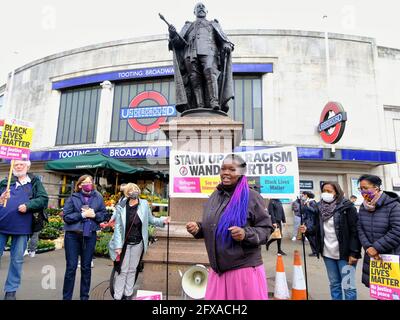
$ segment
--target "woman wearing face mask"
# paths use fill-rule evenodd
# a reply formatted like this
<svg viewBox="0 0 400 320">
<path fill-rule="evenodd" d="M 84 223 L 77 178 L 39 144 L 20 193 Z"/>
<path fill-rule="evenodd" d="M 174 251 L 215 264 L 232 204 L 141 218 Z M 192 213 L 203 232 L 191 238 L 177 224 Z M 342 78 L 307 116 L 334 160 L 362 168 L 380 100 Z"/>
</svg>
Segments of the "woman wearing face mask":
<svg viewBox="0 0 400 320">
<path fill-rule="evenodd" d="M 188 232 L 198 239 L 204 238 L 207 252 L 211 267 L 208 278 L 205 300 L 268 300 L 266 277 L 262 258 L 260 245 L 265 244 L 272 230 L 271 216 L 265 211 L 265 202 L 259 193 L 249 188 L 245 174 L 246 170 L 246 162 L 239 156 L 233 154 L 227 156 L 222 163 L 220 174 L 221 182 L 210 197 L 204 208 L 202 222 L 188 222 L 186 226 Z"/>
<path fill-rule="evenodd" d="M 135 183 L 129 183 L 125 185 L 123 192 L 126 198 L 117 205 L 116 209 L 114 233 L 109 245 L 109 250 L 110 256 L 114 263 L 117 273 L 114 283 L 114 300 L 122 300 L 131 299 L 136 277 L 136 271 L 142 255 L 147 251 L 148 245 L 148 228 L 149 224 L 159 227 L 163 227 L 170 222 L 170 217 L 165 217 L 155 218 L 152 214 L 148 202 L 143 199 L 139 199 L 140 189 Z"/>
<path fill-rule="evenodd" d="M 352 202 L 344 198 L 344 194 L 341 188 L 337 182 L 324 182 L 321 187 L 321 200 L 318 204 L 318 218 L 314 227 L 301 226 L 300 230 L 308 235 L 316 235 L 318 253 L 322 255 L 326 268 L 330 284 L 331 300 L 357 300 L 357 294 L 355 284 L 355 274 L 357 261 L 361 256 L 361 247 L 357 231 L 357 211 Z"/>
<path fill-rule="evenodd" d="M 378 176 L 365 174 L 358 179 L 360 186 L 360 191 L 364 199 L 363 203 L 360 207 L 359 214 L 358 229 L 360 240 L 365 252 L 363 264 L 362 281 L 369 288 L 370 258 L 381 259 L 379 254 L 389 254 L 400 255 L 400 197 L 395 193 L 381 190 L 382 181 Z"/>
<path fill-rule="evenodd" d="M 88 300 L 91 280 L 91 263 L 95 249 L 96 241 L 96 231 L 100 229 L 99 224 L 105 220 L 107 211 L 101 194 L 95 190 L 92 177 L 88 175 L 83 175 L 78 180 L 74 192 L 71 197 L 67 199 L 63 211 L 64 228 L 65 232 L 64 244 L 66 259 L 66 267 L 63 290 L 63 300 L 72 300 L 79 255 L 81 259 L 81 273 L 80 300 Z"/>
</svg>

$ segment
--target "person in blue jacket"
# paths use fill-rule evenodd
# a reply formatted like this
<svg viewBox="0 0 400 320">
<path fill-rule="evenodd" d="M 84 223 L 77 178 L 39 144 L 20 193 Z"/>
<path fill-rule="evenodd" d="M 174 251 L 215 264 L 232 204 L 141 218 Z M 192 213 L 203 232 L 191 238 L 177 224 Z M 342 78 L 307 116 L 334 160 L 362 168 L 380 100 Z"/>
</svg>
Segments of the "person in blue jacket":
<svg viewBox="0 0 400 320">
<path fill-rule="evenodd" d="M 78 179 L 74 193 L 66 201 L 63 211 L 63 215 L 65 235 L 64 243 L 66 260 L 66 269 L 64 278 L 63 295 L 63 300 L 72 300 L 76 273 L 79 255 L 81 258 L 81 273 L 80 300 L 88 300 L 91 280 L 91 263 L 95 249 L 96 241 L 96 231 L 101 229 L 99 224 L 105 220 L 107 211 L 101 194 L 95 190 L 93 179 L 90 175 L 83 175 Z"/>
<path fill-rule="evenodd" d="M 396 193 L 382 190 L 382 181 L 380 177 L 369 174 L 363 174 L 358 180 L 361 194 L 364 200 L 359 210 L 358 229 L 359 238 L 363 247 L 365 252 L 363 261 L 362 278 L 362 282 L 366 287 L 370 286 L 370 259 L 381 260 L 381 254 L 400 255 L 400 198 Z"/>
</svg>

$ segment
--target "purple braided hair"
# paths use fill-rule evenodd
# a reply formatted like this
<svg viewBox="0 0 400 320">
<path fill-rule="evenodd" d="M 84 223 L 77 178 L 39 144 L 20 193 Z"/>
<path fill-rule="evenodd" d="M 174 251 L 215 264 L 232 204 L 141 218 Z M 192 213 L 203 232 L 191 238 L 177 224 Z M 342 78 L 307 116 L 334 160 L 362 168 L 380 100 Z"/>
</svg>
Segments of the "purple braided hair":
<svg viewBox="0 0 400 320">
<path fill-rule="evenodd" d="M 247 219 L 247 213 L 249 198 L 249 188 L 247 179 L 245 175 L 242 175 L 239 179 L 234 192 L 229 202 L 220 219 L 216 232 L 216 236 L 218 240 L 221 240 L 223 246 L 233 246 L 233 240 L 231 236 L 231 232 L 227 229 L 232 226 L 244 227 L 246 223 Z M 237 161 L 242 169 L 246 168 L 246 163 L 240 156 L 232 154 L 234 155 L 228 155 L 224 160 L 224 161 L 228 158 L 232 159 L 233 161 Z"/>
</svg>

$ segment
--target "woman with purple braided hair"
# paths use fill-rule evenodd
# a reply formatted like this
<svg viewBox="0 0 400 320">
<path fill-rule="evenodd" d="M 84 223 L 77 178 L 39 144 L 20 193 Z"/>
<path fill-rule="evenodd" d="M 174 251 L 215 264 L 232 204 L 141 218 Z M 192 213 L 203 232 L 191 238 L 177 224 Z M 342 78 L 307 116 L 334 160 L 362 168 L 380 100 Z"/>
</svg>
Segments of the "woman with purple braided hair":
<svg viewBox="0 0 400 320">
<path fill-rule="evenodd" d="M 264 200 L 257 192 L 249 188 L 246 176 L 246 162 L 238 155 L 230 154 L 223 161 L 220 172 L 221 182 L 205 204 L 202 222 L 189 222 L 186 226 L 188 232 L 198 239 L 204 238 L 211 268 L 209 274 L 205 299 L 210 300 L 268 300 L 268 294 L 265 271 L 261 254 L 261 245 L 265 244 L 272 230 L 271 218 L 266 209 Z"/>
</svg>

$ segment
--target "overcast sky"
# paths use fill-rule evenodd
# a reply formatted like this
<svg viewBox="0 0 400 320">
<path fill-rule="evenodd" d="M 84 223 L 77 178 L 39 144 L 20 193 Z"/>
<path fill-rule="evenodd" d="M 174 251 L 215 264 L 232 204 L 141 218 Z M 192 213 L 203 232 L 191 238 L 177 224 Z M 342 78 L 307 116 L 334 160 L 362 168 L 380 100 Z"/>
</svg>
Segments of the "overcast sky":
<svg viewBox="0 0 400 320">
<path fill-rule="evenodd" d="M 0 85 L 4 83 L 9 72 L 14 68 L 43 57 L 59 52 L 91 44 L 140 36 L 167 33 L 166 25 L 157 17 L 159 11 L 180 30 L 185 20 L 193 20 L 193 7 L 197 1 L 185 0 L 92 0 L 14 0 L 2 2 L 0 9 L 0 42 Z M 217 18 L 224 29 L 289 29 L 315 31 L 325 31 L 324 20 L 330 32 L 367 36 L 376 38 L 379 45 L 400 48 L 400 0 L 394 0 L 236 0 L 209 0 L 204 2 L 209 12 L 208 19 Z M 322 19 L 325 14 L 328 19 Z"/>
</svg>

